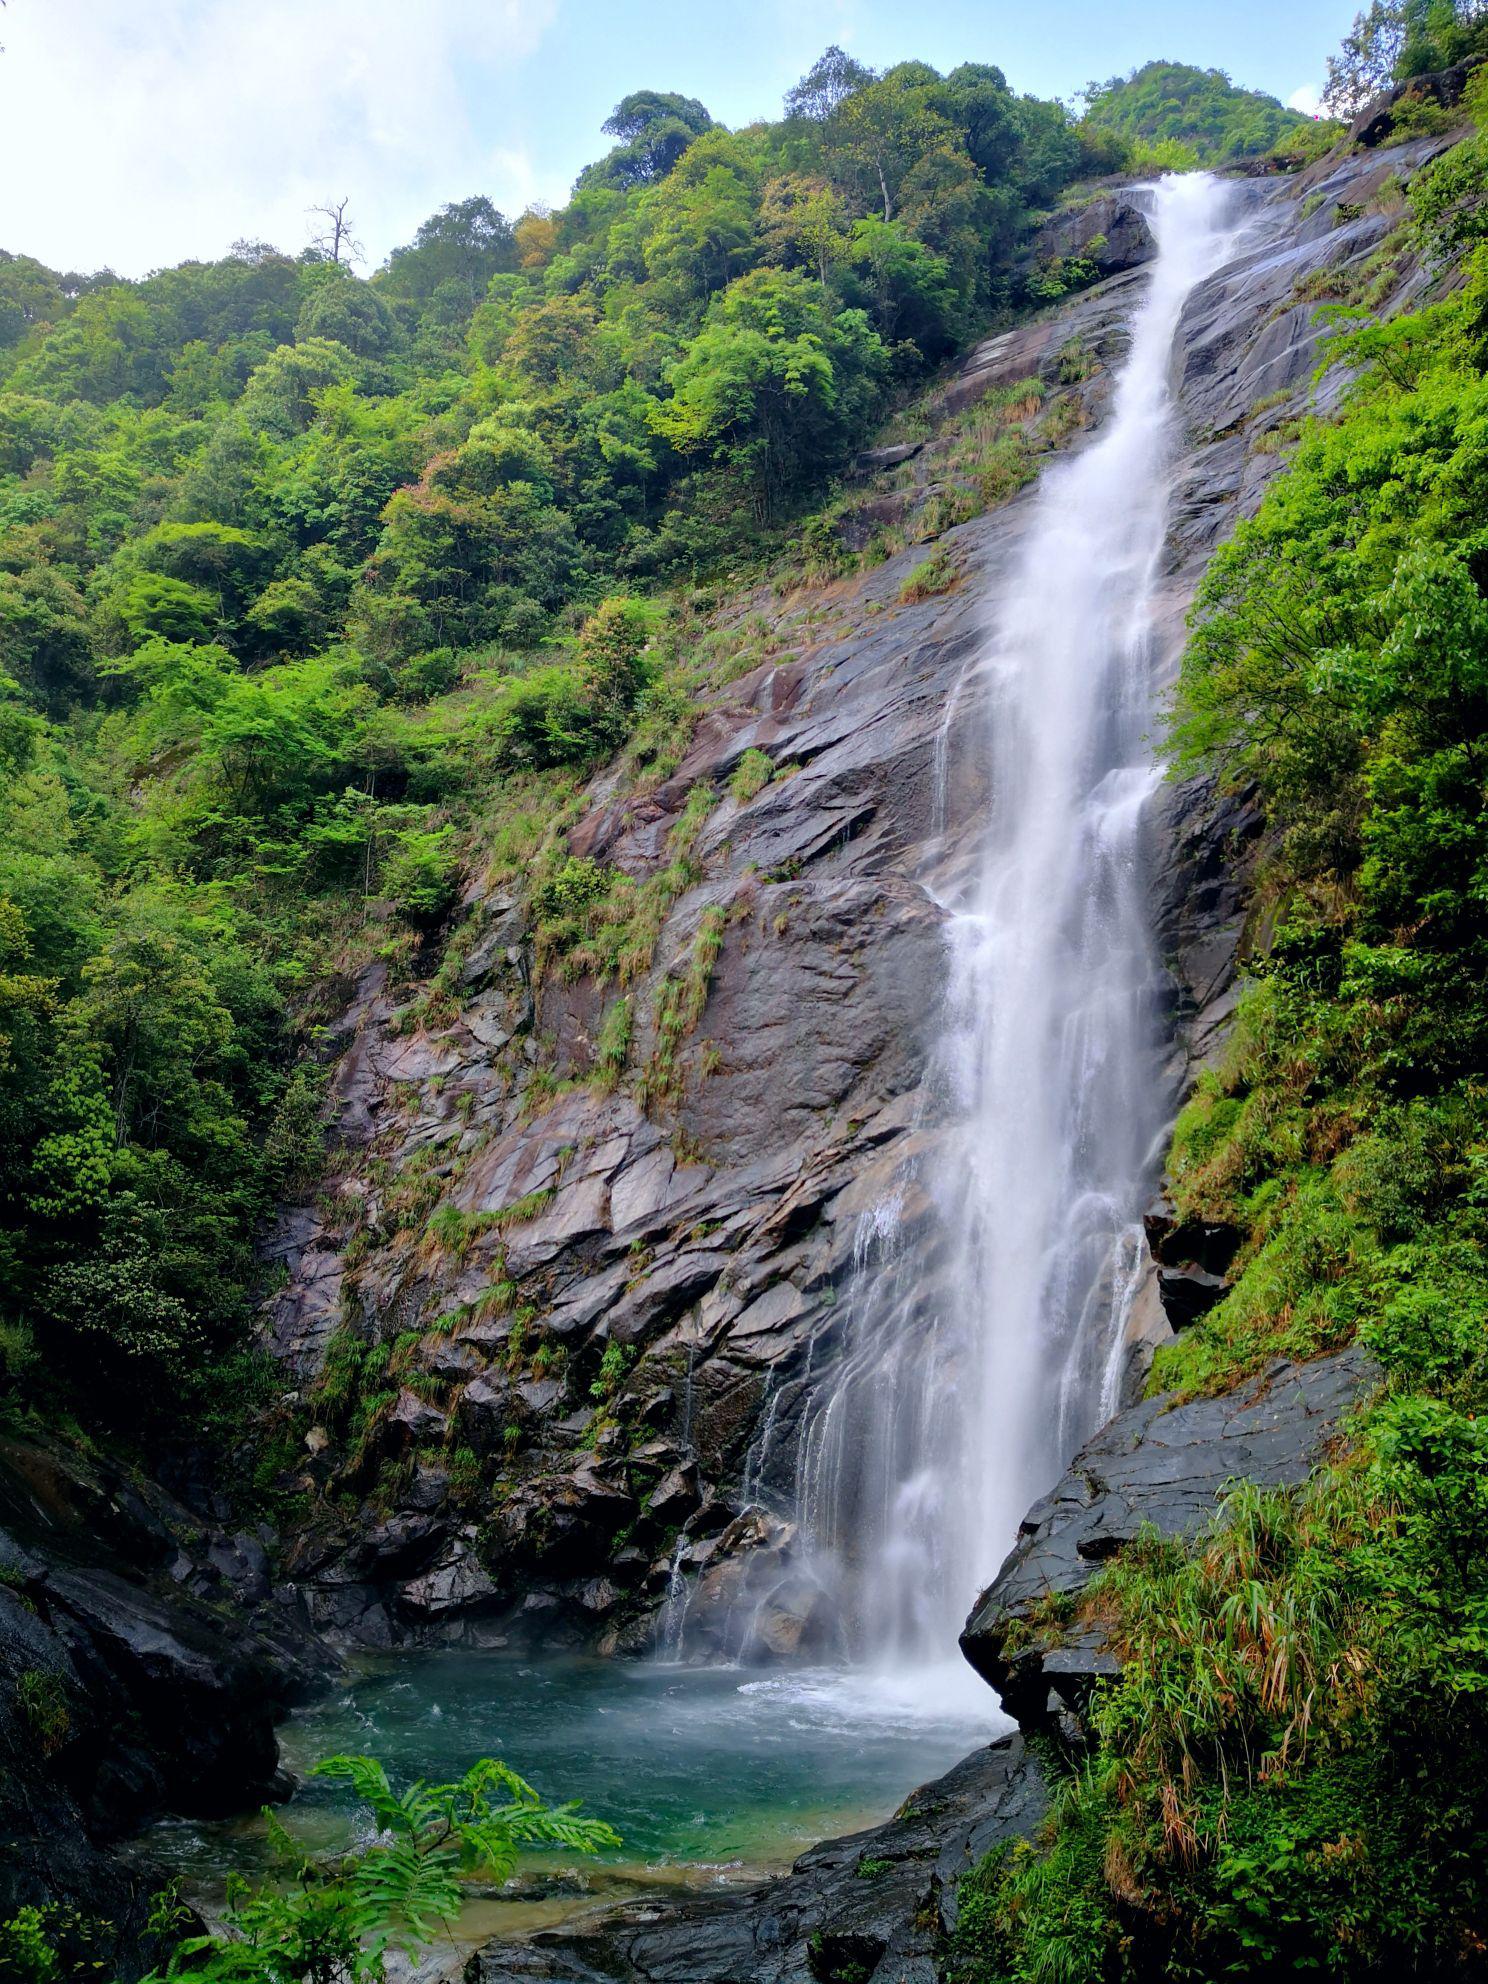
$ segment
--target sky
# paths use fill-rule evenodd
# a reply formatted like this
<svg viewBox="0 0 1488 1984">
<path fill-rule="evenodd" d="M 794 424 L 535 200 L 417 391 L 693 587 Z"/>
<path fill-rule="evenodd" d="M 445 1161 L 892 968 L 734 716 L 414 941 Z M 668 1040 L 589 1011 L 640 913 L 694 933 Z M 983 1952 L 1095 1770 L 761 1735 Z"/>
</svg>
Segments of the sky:
<svg viewBox="0 0 1488 1984">
<path fill-rule="evenodd" d="M 946 70 L 966 60 L 997 62 L 1017 90 L 1069 99 L 1085 85 L 1157 57 L 1223 68 L 1237 81 L 1309 107 L 1360 0 L 944 0 L 474 0 L 5 0 L 0 34 L 0 245 L 64 269 L 112 268 L 131 277 L 188 258 L 220 256 L 236 239 L 265 240 L 296 253 L 315 231 L 309 208 L 346 195 L 371 269 L 441 204 L 483 191 L 512 217 L 534 200 L 561 205 L 578 170 L 608 146 L 598 127 L 618 98 L 641 86 L 700 96 L 718 120 L 733 125 L 778 114 L 783 94 L 831 41 L 874 68 L 914 57 Z"/>
</svg>

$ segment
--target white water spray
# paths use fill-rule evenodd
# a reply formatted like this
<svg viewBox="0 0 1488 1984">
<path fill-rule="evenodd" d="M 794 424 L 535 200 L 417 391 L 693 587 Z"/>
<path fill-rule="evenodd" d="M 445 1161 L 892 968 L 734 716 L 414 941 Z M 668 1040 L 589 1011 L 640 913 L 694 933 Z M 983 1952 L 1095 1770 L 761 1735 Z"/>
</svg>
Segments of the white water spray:
<svg viewBox="0 0 1488 1984">
<path fill-rule="evenodd" d="M 927 1314 L 916 1267 L 883 1242 L 858 1280 L 842 1362 L 813 1398 L 800 1451 L 797 1507 L 810 1557 L 839 1589 L 850 1651 L 890 1667 L 946 1662 L 970 1606 L 1012 1543 L 1023 1511 L 1115 1404 L 1125 1331 L 1142 1264 L 1140 1216 L 1166 1114 L 1157 1074 L 1156 972 L 1140 858 L 1143 809 L 1158 781 L 1149 744 L 1159 659 L 1152 623 L 1171 483 L 1170 354 L 1185 299 L 1226 258 L 1225 189 L 1206 175 L 1167 178 L 1149 195 L 1158 250 L 1107 425 L 1096 443 L 1045 477 L 1022 556 L 995 607 L 988 647 L 949 698 L 940 764 L 971 748 L 987 761 L 992 797 L 977 872 L 949 909 L 949 985 L 934 1078 L 955 1129 L 934 1187 L 953 1257 Z"/>
</svg>

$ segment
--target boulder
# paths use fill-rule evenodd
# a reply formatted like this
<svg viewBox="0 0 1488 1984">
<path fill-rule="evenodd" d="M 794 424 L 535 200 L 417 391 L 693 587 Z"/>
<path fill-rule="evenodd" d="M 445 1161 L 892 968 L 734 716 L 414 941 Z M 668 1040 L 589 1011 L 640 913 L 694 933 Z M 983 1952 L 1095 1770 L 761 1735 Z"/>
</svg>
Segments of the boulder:
<svg viewBox="0 0 1488 1984">
<path fill-rule="evenodd" d="M 696 1466 L 690 1464 L 672 1470 L 662 1477 L 651 1494 L 646 1512 L 652 1523 L 664 1529 L 678 1527 L 698 1508 L 699 1492 Z"/>
<path fill-rule="evenodd" d="M 393 1455 L 402 1455 L 417 1447 L 432 1444 L 444 1438 L 448 1423 L 446 1415 L 405 1387 L 400 1393 L 383 1422 L 382 1433 L 383 1446 Z"/>
<path fill-rule="evenodd" d="M 1062 209 L 1039 227 L 1031 247 L 1034 264 L 1079 258 L 1093 262 L 1101 278 L 1139 267 L 1151 260 L 1157 249 L 1146 215 L 1126 190 L 1102 194 L 1079 206 Z"/>
<path fill-rule="evenodd" d="M 960 1641 L 965 1657 L 1001 1696 L 1004 1708 L 1027 1730 L 1044 1728 L 1064 1710 L 1078 1715 L 1094 1682 L 1120 1670 L 1096 1623 L 1081 1622 L 1070 1630 L 1043 1623 L 1050 1599 L 1075 1599 L 1098 1569 L 1148 1524 L 1167 1537 L 1196 1535 L 1213 1516 L 1225 1488 L 1243 1479 L 1268 1487 L 1298 1487 L 1323 1460 L 1353 1408 L 1378 1379 L 1377 1367 L 1357 1348 L 1304 1365 L 1280 1360 L 1254 1381 L 1225 1396 L 1176 1404 L 1165 1394 L 1121 1412 L 1085 1445 L 1055 1488 L 1028 1511 L 1013 1550 L 974 1608 Z"/>
<path fill-rule="evenodd" d="M 520 1423 L 522 1415 L 514 1384 L 494 1372 L 487 1371 L 467 1384 L 459 1395 L 456 1413 L 461 1434 L 478 1453 L 504 1450 L 507 1426 Z"/>
<path fill-rule="evenodd" d="M 715 1534 L 688 1538 L 677 1565 L 688 1579 L 685 1616 L 688 1648 L 735 1660 L 760 1663 L 821 1654 L 831 1648 L 838 1617 L 831 1595 L 800 1559 L 796 1526 L 759 1507 L 749 1507 Z M 668 1560 L 653 1567 L 653 1590 L 670 1589 L 672 1566 Z"/>
<path fill-rule="evenodd" d="M 896 467 L 915 458 L 922 450 L 925 444 L 922 440 L 862 450 L 854 459 L 851 472 L 857 475 L 868 475 Z"/>
<path fill-rule="evenodd" d="M 1392 135 L 1403 106 L 1414 103 L 1430 103 L 1442 108 L 1454 108 L 1462 99 L 1475 64 L 1463 62 L 1438 71 L 1407 79 L 1388 88 L 1370 102 L 1349 128 L 1348 136 L 1351 143 L 1367 149 L 1379 146 Z"/>
<path fill-rule="evenodd" d="M 637 1506 L 622 1469 L 587 1455 L 571 1472 L 540 1475 L 525 1482 L 499 1503 L 492 1516 L 489 1537 L 519 1582 L 538 1572 L 566 1579 L 588 1579 L 605 1573 L 615 1536 L 634 1522 Z"/>
<path fill-rule="evenodd" d="M 1163 1309 L 1172 1330 L 1179 1331 L 1193 1323 L 1222 1300 L 1228 1289 L 1227 1274 L 1243 1238 L 1237 1229 L 1227 1224 L 1194 1219 L 1180 1220 L 1170 1200 L 1162 1195 L 1149 1206 L 1142 1217 L 1149 1249 L 1157 1266 L 1158 1289 Z"/>
<path fill-rule="evenodd" d="M 420 1576 L 404 1583 L 399 1589 L 399 1599 L 403 1608 L 422 1620 L 436 1620 L 455 1614 L 473 1613 L 494 1603 L 498 1597 L 497 1586 L 472 1553 L 463 1544 L 456 1544 L 447 1556 Z"/>
</svg>

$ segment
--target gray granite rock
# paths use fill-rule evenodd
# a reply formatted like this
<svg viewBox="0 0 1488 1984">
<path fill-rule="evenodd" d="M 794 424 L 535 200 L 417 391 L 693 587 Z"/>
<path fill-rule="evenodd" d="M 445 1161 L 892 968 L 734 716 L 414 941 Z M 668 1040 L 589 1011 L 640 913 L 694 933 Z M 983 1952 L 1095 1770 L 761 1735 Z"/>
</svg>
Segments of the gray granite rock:
<svg viewBox="0 0 1488 1984">
<path fill-rule="evenodd" d="M 1167 1395 L 1150 1399 L 1117 1415 L 1079 1452 L 1058 1484 L 1026 1513 L 1015 1547 L 971 1613 L 960 1644 L 971 1665 L 1000 1693 L 1005 1709 L 1027 1729 L 1043 1727 L 1063 1708 L 1079 1713 L 1093 1679 L 1117 1671 L 1096 1627 L 1043 1627 L 1038 1616 L 1050 1598 L 1075 1598 L 1098 1570 L 1147 1524 L 1166 1537 L 1193 1535 L 1212 1519 L 1226 1486 L 1243 1479 L 1268 1487 L 1298 1486 L 1323 1461 L 1351 1412 L 1377 1381 L 1378 1373 L 1360 1349 L 1305 1364 L 1277 1362 L 1261 1377 L 1222 1397 L 1175 1405 Z"/>
<path fill-rule="evenodd" d="M 1028 256 L 1034 266 L 1059 259 L 1082 258 L 1093 263 L 1100 276 L 1106 277 L 1140 267 L 1151 260 L 1157 249 L 1145 212 L 1128 190 L 1121 189 L 1100 193 L 1080 205 L 1058 212 L 1038 229 Z"/>
</svg>

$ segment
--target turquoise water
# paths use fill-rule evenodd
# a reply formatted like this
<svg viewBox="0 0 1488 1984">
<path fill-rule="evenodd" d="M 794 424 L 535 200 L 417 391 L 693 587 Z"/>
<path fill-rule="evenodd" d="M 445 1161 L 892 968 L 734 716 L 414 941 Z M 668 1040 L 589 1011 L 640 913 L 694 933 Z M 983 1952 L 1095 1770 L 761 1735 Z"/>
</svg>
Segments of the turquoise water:
<svg viewBox="0 0 1488 1984">
<path fill-rule="evenodd" d="M 888 1817 L 911 1789 L 948 1768 L 1001 1727 L 992 1697 L 964 1669 L 904 1685 L 827 1671 L 771 1672 L 578 1659 L 531 1661 L 484 1653 L 441 1651 L 367 1659 L 344 1687 L 294 1716 L 281 1731 L 284 1762 L 303 1784 L 281 1816 L 302 1843 L 318 1851 L 342 1848 L 356 1836 L 355 1805 L 342 1788 L 305 1775 L 317 1758 L 343 1751 L 376 1754 L 396 1781 L 457 1777 L 478 1756 L 498 1756 L 553 1800 L 582 1797 L 585 1810 L 612 1823 L 624 1844 L 597 1864 L 563 1858 L 534 1866 L 521 1882 L 473 1912 L 465 1935 L 517 1933 L 641 1889 L 738 1881 L 787 1865 L 811 1843 Z M 262 1819 L 255 1816 L 221 1823 L 173 1822 L 153 1829 L 143 1847 L 180 1869 L 189 1887 L 208 1901 L 231 1869 L 256 1874 L 269 1866 Z"/>
</svg>

